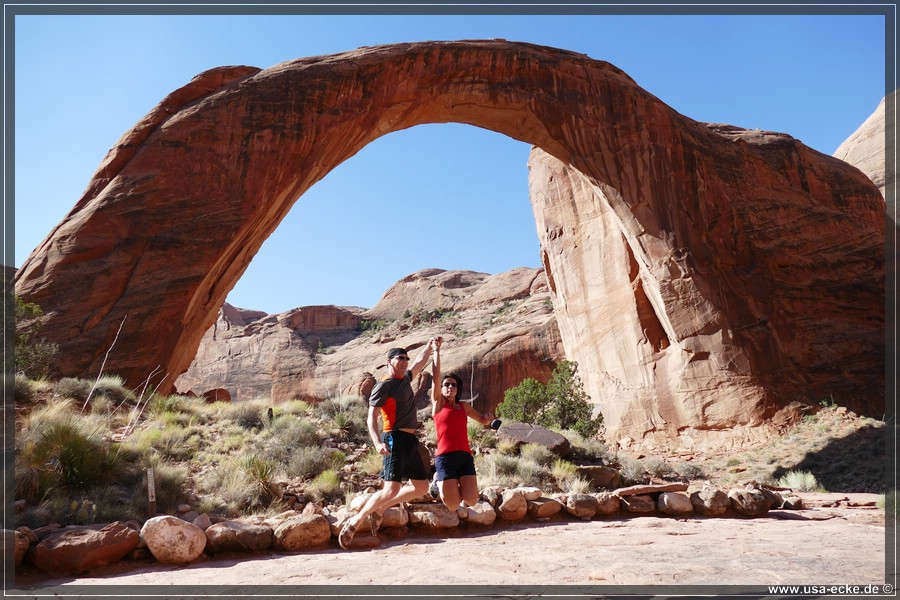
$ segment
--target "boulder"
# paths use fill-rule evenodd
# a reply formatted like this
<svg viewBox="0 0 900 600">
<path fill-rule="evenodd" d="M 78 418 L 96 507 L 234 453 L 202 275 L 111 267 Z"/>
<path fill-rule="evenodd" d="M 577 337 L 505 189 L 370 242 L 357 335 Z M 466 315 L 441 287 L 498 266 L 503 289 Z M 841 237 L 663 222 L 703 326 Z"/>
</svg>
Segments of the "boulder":
<svg viewBox="0 0 900 600">
<path fill-rule="evenodd" d="M 497 520 L 497 512 L 491 504 L 485 501 L 479 501 L 470 507 L 466 507 L 466 522 L 477 525 L 486 526 L 492 525 Z"/>
<path fill-rule="evenodd" d="M 15 567 L 19 567 L 22 563 L 27 552 L 31 545 L 32 541 L 27 534 L 21 531 L 17 530 L 14 531 L 4 530 L 3 535 L 5 539 L 9 539 L 10 536 L 14 537 L 14 561 Z"/>
<path fill-rule="evenodd" d="M 584 520 L 589 520 L 594 517 L 597 512 L 597 498 L 590 494 L 582 493 L 573 493 L 568 495 L 566 502 L 566 510 L 571 515 Z"/>
<path fill-rule="evenodd" d="M 408 503 L 407 508 L 409 516 L 409 524 L 418 525 L 431 529 L 439 529 L 452 528 L 458 526 L 460 521 L 457 512 L 446 507 L 443 503 L 437 502 L 432 502 L 428 503 Z"/>
<path fill-rule="evenodd" d="M 507 489 L 502 492 L 501 497 L 501 501 L 496 510 L 501 520 L 508 521 L 517 521 L 523 519 L 527 513 L 527 501 L 523 492 L 518 489 Z"/>
<path fill-rule="evenodd" d="M 732 508 L 741 515 L 753 517 L 765 515 L 771 509 L 779 505 L 781 501 L 780 497 L 770 490 L 759 486 L 753 483 L 750 483 L 743 487 L 731 489 L 727 495 L 731 502 Z"/>
<path fill-rule="evenodd" d="M 99 528 L 93 527 L 67 527 L 44 538 L 31 549 L 28 555 L 30 562 L 43 572 L 56 576 L 79 574 L 96 567 L 119 561 L 137 547 L 140 537 L 139 533 L 122 522 L 118 521 Z M 20 539 L 17 534 L 17 552 L 19 548 Z"/>
<path fill-rule="evenodd" d="M 199 558 L 205 548 L 207 540 L 205 532 L 197 526 L 176 517 L 167 515 L 149 518 L 141 528 L 140 536 L 145 540 L 151 553 L 159 562 L 169 564 L 182 564 L 191 562 Z"/>
<path fill-rule="evenodd" d="M 548 498 L 539 498 L 539 499 L 527 501 L 527 513 L 529 517 L 537 519 L 547 518 L 555 515 L 561 512 L 564 508 L 562 503 L 554 499 Z"/>
<path fill-rule="evenodd" d="M 621 505 L 620 497 L 611 492 L 600 492 L 592 494 L 597 502 L 597 506 L 596 515 L 610 515 L 620 513 Z"/>
<path fill-rule="evenodd" d="M 578 465 L 576 468 L 576 475 L 589 481 L 592 488 L 614 490 L 619 487 L 621 480 L 621 476 L 618 470 L 614 468 L 600 465 Z"/>
<path fill-rule="evenodd" d="M 213 554 L 223 552 L 261 552 L 273 546 L 274 534 L 272 527 L 262 524 L 256 524 L 233 520 L 227 520 L 212 525 L 205 530 L 207 541 L 207 551 Z"/>
<path fill-rule="evenodd" d="M 311 515 L 301 515 L 283 522 L 274 529 L 273 536 L 273 544 L 277 549 L 290 551 L 305 550 L 321 546 L 329 542 L 332 534 L 329 522 L 323 515 L 315 514 Z"/>
<path fill-rule="evenodd" d="M 621 505 L 626 512 L 633 513 L 651 513 L 656 511 L 656 503 L 653 497 L 649 495 L 629 495 L 621 497 Z"/>
<path fill-rule="evenodd" d="M 656 502 L 657 506 L 656 508 L 659 513 L 667 515 L 685 515 L 693 512 L 693 506 L 690 497 L 684 493 L 674 492 L 664 492 L 659 495 Z"/>
<path fill-rule="evenodd" d="M 542 427 L 530 424 L 504 421 L 497 433 L 499 437 L 513 440 L 522 444 L 533 443 L 544 447 L 561 457 L 568 456 L 571 452 L 571 445 L 568 439 L 558 433 Z"/>
<path fill-rule="evenodd" d="M 381 527 L 392 527 L 394 528 L 406 526 L 409 522 L 409 512 L 401 506 L 395 506 L 389 508 L 384 511 Z"/>
<path fill-rule="evenodd" d="M 706 516 L 720 516 L 725 514 L 731 506 L 731 500 L 726 493 L 719 489 L 709 485 L 705 485 L 700 490 L 693 492 L 690 496 L 691 503 L 697 513 Z"/>
</svg>

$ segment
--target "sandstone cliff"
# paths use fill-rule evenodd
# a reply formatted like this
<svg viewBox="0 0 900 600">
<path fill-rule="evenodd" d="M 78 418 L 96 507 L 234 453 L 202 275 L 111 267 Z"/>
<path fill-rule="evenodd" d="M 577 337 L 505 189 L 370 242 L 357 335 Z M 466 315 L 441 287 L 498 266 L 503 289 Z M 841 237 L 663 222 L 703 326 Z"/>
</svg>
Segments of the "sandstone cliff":
<svg viewBox="0 0 900 600">
<path fill-rule="evenodd" d="M 885 149 L 886 133 L 885 118 L 886 102 L 889 98 L 884 98 L 869 117 L 861 124 L 859 128 L 838 147 L 833 156 L 855 166 L 868 176 L 879 189 L 883 197 L 886 197 L 887 185 L 895 180 L 895 173 L 890 173 L 890 181 L 885 168 Z M 892 103 L 896 101 L 896 92 L 891 98 Z"/>
<path fill-rule="evenodd" d="M 457 372 L 478 396 L 474 405 L 481 411 L 492 411 L 503 398 L 503 392 L 528 376 L 546 382 L 563 353 L 543 270 L 522 268 L 491 276 L 483 273 L 431 269 L 411 274 L 393 285 L 374 308 L 321 306 L 297 308 L 274 316 L 224 305 L 214 325 L 204 335 L 197 354 L 189 369 L 176 381 L 177 390 L 201 395 L 215 388 L 226 388 L 235 402 L 256 397 L 318 401 L 345 393 L 365 394 L 364 384 L 367 374 L 379 378 L 385 374 L 385 354 L 390 347 L 404 346 L 414 354 L 433 334 L 445 337 L 444 370 Z M 420 407 L 426 406 L 431 374 L 425 372 L 416 383 Z"/>
<path fill-rule="evenodd" d="M 396 44 L 290 61 L 264 69 L 240 66 L 211 69 L 164 99 L 110 151 L 73 209 L 23 264 L 16 277 L 16 293 L 45 309 L 44 335 L 61 346 L 60 375 L 93 376 L 104 366 L 136 387 L 151 373 L 161 373 L 152 383 L 165 393 L 188 367 L 229 292 L 263 242 L 307 189 L 374 139 L 421 123 L 456 122 L 484 128 L 533 144 L 531 198 L 541 230 L 545 267 L 567 357 L 594 368 L 588 392 L 610 411 L 614 435 L 653 442 L 760 429 L 786 407 L 831 398 L 869 416 L 884 415 L 884 203 L 872 181 L 846 162 L 815 152 L 788 135 L 699 123 L 671 109 L 611 64 L 566 50 L 494 40 Z"/>
</svg>

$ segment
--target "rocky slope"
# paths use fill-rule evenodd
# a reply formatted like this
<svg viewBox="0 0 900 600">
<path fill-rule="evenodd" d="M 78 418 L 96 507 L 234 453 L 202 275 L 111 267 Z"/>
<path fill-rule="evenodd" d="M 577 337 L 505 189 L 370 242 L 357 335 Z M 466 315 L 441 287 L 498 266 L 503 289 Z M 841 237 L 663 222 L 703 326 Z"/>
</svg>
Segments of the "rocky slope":
<svg viewBox="0 0 900 600">
<path fill-rule="evenodd" d="M 197 355 L 190 367 L 176 382 L 177 390 L 202 395 L 214 389 L 225 389 L 235 401 L 259 397 L 318 401 L 344 393 L 367 394 L 366 382 L 385 374 L 386 352 L 390 347 L 404 346 L 413 354 L 433 335 L 444 336 L 444 370 L 457 372 L 478 396 L 475 407 L 491 412 L 503 398 L 503 392 L 528 376 L 546 382 L 557 362 L 564 357 L 543 269 L 520 268 L 496 275 L 464 271 L 426 270 L 411 274 L 393 285 L 373 308 L 321 306 L 303 307 L 275 315 L 224 305 L 214 325 L 204 335 Z M 416 383 L 420 406 L 426 405 L 431 374 L 425 372 Z"/>
</svg>

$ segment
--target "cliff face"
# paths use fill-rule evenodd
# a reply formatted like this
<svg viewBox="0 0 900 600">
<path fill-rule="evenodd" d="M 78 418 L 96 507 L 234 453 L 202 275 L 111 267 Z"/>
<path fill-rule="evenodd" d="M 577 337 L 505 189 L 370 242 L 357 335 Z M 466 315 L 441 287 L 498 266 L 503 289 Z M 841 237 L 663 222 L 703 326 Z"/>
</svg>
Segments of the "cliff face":
<svg viewBox="0 0 900 600">
<path fill-rule="evenodd" d="M 545 263 L 567 357 L 611 370 L 592 373 L 588 392 L 597 400 L 614 387 L 616 400 L 601 399 L 622 434 L 641 438 L 754 426 L 792 402 L 831 398 L 867 414 L 882 415 L 884 375 L 884 205 L 875 185 L 854 167 L 815 152 L 788 136 L 699 123 L 673 111 L 611 64 L 562 50 L 500 40 L 398 44 L 291 61 L 268 68 L 228 67 L 207 71 L 163 100 L 111 150 L 74 208 L 24 263 L 16 278 L 16 293 L 45 309 L 43 334 L 60 345 L 60 374 L 90 376 L 104 367 L 134 385 L 159 371 L 158 389 L 165 393 L 188 367 L 229 292 L 269 234 L 308 188 L 375 138 L 426 122 L 462 122 L 495 131 L 538 146 L 548 159 L 532 160 L 533 201 L 544 238 Z M 629 316 L 613 327 L 600 323 L 608 301 L 631 293 Z M 629 266 L 609 267 L 597 250 Z M 588 279 L 592 273 L 612 273 L 610 283 Z"/>
<path fill-rule="evenodd" d="M 504 392 L 528 376 L 546 382 L 557 362 L 564 357 L 543 270 L 523 268 L 492 276 L 483 273 L 431 269 L 414 273 L 393 285 L 373 309 L 326 306 L 297 308 L 274 316 L 224 305 L 215 324 L 205 332 L 196 356 L 188 370 L 176 380 L 177 391 L 201 395 L 210 389 L 225 388 L 236 402 L 258 397 L 282 400 L 295 398 L 316 402 L 345 393 L 368 395 L 365 385 L 369 378 L 384 376 L 387 350 L 395 346 L 407 347 L 413 356 L 432 335 L 444 336 L 443 371 L 460 373 L 466 387 L 464 398 L 477 393 L 476 409 L 492 412 L 502 400 Z M 426 405 L 431 381 L 427 372 L 415 384 L 421 407 Z"/>
</svg>

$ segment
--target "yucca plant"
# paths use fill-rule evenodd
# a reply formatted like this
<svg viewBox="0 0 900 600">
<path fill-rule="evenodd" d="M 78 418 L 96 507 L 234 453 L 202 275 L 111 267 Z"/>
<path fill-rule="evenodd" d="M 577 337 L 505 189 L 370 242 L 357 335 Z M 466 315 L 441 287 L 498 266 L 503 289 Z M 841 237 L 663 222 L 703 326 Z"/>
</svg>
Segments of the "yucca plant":
<svg viewBox="0 0 900 600">
<path fill-rule="evenodd" d="M 277 473 L 278 465 L 273 461 L 267 460 L 255 454 L 244 457 L 240 461 L 239 466 L 245 475 L 251 483 L 255 490 L 255 499 L 262 502 L 269 502 L 282 496 L 282 491 L 280 485 L 274 480 Z"/>
</svg>

